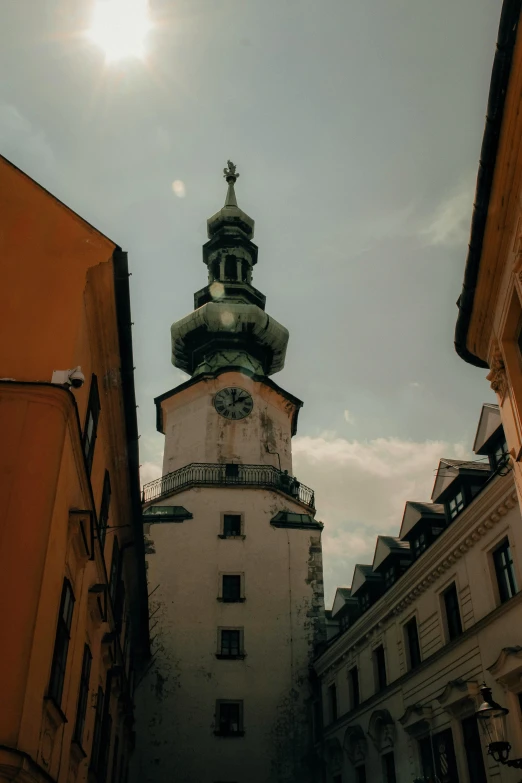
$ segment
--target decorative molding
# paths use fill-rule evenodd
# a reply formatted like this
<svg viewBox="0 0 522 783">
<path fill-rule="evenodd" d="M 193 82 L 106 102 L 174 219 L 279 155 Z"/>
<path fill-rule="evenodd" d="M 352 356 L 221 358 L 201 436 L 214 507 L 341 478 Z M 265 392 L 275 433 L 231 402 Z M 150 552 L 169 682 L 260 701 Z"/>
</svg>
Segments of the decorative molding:
<svg viewBox="0 0 522 783">
<path fill-rule="evenodd" d="M 432 721 L 433 711 L 430 705 L 413 704 L 408 707 L 403 715 L 399 720 L 405 731 L 411 736 L 415 737 L 425 732 L 426 728 L 430 726 Z"/>
<path fill-rule="evenodd" d="M 507 389 L 507 381 L 506 370 L 503 356 L 497 342 L 493 349 L 493 353 L 489 363 L 490 365 L 490 371 L 486 377 L 492 389 L 500 398 L 500 402 L 503 402 Z"/>
<path fill-rule="evenodd" d="M 519 690 L 522 679 L 522 647 L 517 645 L 503 648 L 498 658 L 488 669 L 497 682 L 498 682 L 510 690 L 514 689 Z"/>
<path fill-rule="evenodd" d="M 380 709 L 373 712 L 370 718 L 368 729 L 368 735 L 377 749 L 381 753 L 393 749 L 395 742 L 395 735 L 396 731 L 395 722 L 387 709 Z"/>
<path fill-rule="evenodd" d="M 358 723 L 347 728 L 343 740 L 343 748 L 350 761 L 354 766 L 358 764 L 364 763 L 367 755 L 367 742 L 366 737 L 362 728 Z"/>
<path fill-rule="evenodd" d="M 454 717 L 458 718 L 462 718 L 474 711 L 474 699 L 479 693 L 479 685 L 477 681 L 467 681 L 460 679 L 448 682 L 442 694 L 438 697 L 438 701 L 445 711 Z"/>
</svg>

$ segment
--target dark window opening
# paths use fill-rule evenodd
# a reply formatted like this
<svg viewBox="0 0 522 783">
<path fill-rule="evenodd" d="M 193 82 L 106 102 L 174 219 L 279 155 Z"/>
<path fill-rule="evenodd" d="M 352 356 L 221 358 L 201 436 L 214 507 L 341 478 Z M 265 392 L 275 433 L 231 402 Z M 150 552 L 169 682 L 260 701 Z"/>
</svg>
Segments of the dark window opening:
<svg viewBox="0 0 522 783">
<path fill-rule="evenodd" d="M 106 469 L 105 473 L 99 517 L 99 537 L 102 548 L 104 547 L 106 532 L 108 524 L 111 493 L 111 486 L 109 473 Z"/>
<path fill-rule="evenodd" d="M 242 715 L 242 709 L 243 703 L 239 701 L 220 701 L 217 706 L 218 720 L 218 729 L 217 733 L 222 736 L 240 736 L 243 734 Z"/>
<path fill-rule="evenodd" d="M 355 709 L 360 703 L 360 695 L 359 684 L 358 669 L 356 665 L 349 670 L 348 675 L 349 694 L 350 704 L 351 709 Z"/>
<path fill-rule="evenodd" d="M 241 575 L 223 575 L 222 580 L 222 598 L 224 602 L 236 602 L 241 600 Z"/>
<path fill-rule="evenodd" d="M 390 752 L 383 755 L 382 758 L 384 778 L 385 783 L 397 783 L 395 768 L 394 752 Z"/>
<path fill-rule="evenodd" d="M 225 466 L 225 478 L 239 478 L 239 465 L 236 463 L 227 463 Z"/>
<path fill-rule="evenodd" d="M 336 720 L 338 716 L 337 697 L 337 691 L 336 684 L 332 683 L 328 688 L 328 700 L 330 711 L 330 723 Z"/>
<path fill-rule="evenodd" d="M 448 501 L 448 510 L 450 519 L 454 519 L 463 509 L 465 504 L 464 495 L 462 490 L 459 490 L 453 498 Z"/>
<path fill-rule="evenodd" d="M 501 604 L 505 602 L 514 596 L 518 591 L 515 574 L 512 555 L 508 537 L 493 551 L 493 557 Z"/>
<path fill-rule="evenodd" d="M 462 631 L 462 627 L 457 590 L 454 582 L 443 594 L 448 632 L 449 639 L 450 641 L 461 635 Z"/>
<path fill-rule="evenodd" d="M 99 416 L 101 409 L 96 375 L 92 375 L 88 404 L 83 435 L 83 450 L 89 475 L 92 468 Z"/>
<path fill-rule="evenodd" d="M 480 736 L 476 717 L 473 715 L 462 720 L 462 726 L 463 736 L 470 781 L 474 783 L 487 783 L 487 779 L 485 770 Z"/>
<path fill-rule="evenodd" d="M 96 772 L 98 769 L 99 763 L 102 723 L 103 718 L 104 696 L 103 690 L 100 685 L 97 692 L 95 719 L 93 733 L 93 741 L 92 745 L 90 767 Z"/>
<path fill-rule="evenodd" d="M 428 545 L 428 541 L 427 534 L 423 531 L 417 538 L 413 540 L 413 550 L 415 558 L 418 558 L 426 549 Z"/>
<path fill-rule="evenodd" d="M 342 783 L 342 775 L 335 775 L 333 779 L 333 783 Z"/>
<path fill-rule="evenodd" d="M 65 676 L 72 619 L 74 607 L 74 597 L 70 582 L 65 578 L 62 590 L 52 663 L 49 690 L 49 695 L 59 707 L 61 704 Z"/>
<path fill-rule="evenodd" d="M 375 684 L 377 692 L 385 688 L 387 684 L 385 654 L 384 647 L 380 644 L 373 652 L 373 653 Z"/>
<path fill-rule="evenodd" d="M 238 657 L 241 653 L 241 634 L 240 630 L 221 630 L 221 639 L 220 652 L 222 656 L 231 657 Z"/>
<path fill-rule="evenodd" d="M 84 645 L 84 651 L 80 681 L 76 721 L 74 733 L 74 740 L 81 746 L 82 742 L 88 701 L 90 676 L 91 670 L 92 656 L 88 645 Z"/>
<path fill-rule="evenodd" d="M 391 567 L 387 569 L 384 573 L 384 584 L 386 589 L 389 589 L 395 583 L 396 579 L 396 570 L 395 566 L 391 566 Z"/>
<path fill-rule="evenodd" d="M 235 255 L 227 255 L 225 259 L 225 278 L 229 280 L 237 280 L 237 261 Z"/>
<path fill-rule="evenodd" d="M 226 537 L 235 537 L 241 535 L 241 515 L 231 514 L 225 514 L 223 520 L 223 535 Z"/>
<path fill-rule="evenodd" d="M 459 783 L 451 728 L 434 735 L 431 739 L 429 736 L 424 738 L 419 741 L 419 745 L 424 778 L 429 781 L 434 780 L 438 780 L 442 783 Z"/>
<path fill-rule="evenodd" d="M 365 612 L 366 611 L 370 608 L 371 603 L 370 594 L 367 592 L 363 592 L 359 598 L 359 604 L 361 612 Z"/>
<path fill-rule="evenodd" d="M 111 783 L 117 783 L 118 758 L 119 744 L 119 738 L 120 737 L 116 736 L 114 742 L 113 757 L 112 761 L 111 778 L 110 777 Z"/>
<path fill-rule="evenodd" d="M 120 551 L 118 541 L 116 537 L 114 537 L 109 582 L 109 594 L 114 608 L 116 598 L 116 594 L 120 577 L 121 563 Z"/>
<path fill-rule="evenodd" d="M 313 736 L 315 742 L 319 742 L 321 738 L 322 734 L 322 716 L 321 703 L 318 699 L 313 702 Z"/>
<path fill-rule="evenodd" d="M 405 628 L 408 647 L 408 651 L 409 665 L 410 669 L 414 669 L 420 664 L 421 660 L 420 648 L 417 621 L 415 617 L 405 624 Z"/>
<path fill-rule="evenodd" d="M 366 770 L 364 765 L 356 767 L 356 783 L 367 783 Z"/>
</svg>

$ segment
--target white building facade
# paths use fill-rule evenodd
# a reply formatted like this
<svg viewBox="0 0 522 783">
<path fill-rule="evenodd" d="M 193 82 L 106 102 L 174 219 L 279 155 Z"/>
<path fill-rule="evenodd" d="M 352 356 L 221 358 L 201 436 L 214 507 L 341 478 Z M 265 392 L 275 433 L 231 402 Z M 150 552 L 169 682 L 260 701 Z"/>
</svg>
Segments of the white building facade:
<svg viewBox="0 0 522 783">
<path fill-rule="evenodd" d="M 338 589 L 329 621 L 329 641 L 314 665 L 321 685 L 316 714 L 323 713 L 315 728 L 316 747 L 324 762 L 322 779 L 327 783 L 490 783 L 519 783 L 522 772 L 497 764 L 489 754 L 479 733 L 475 714 L 479 687 L 484 680 L 492 689 L 495 700 L 508 709 L 508 736 L 513 748 L 511 757 L 522 757 L 522 583 L 522 525 L 514 480 L 497 405 L 484 405 L 474 447 L 476 462 L 440 461 L 431 503 L 407 503 L 399 537 L 379 536 L 372 564 L 356 566 L 351 587 Z"/>
<path fill-rule="evenodd" d="M 264 312 L 265 297 L 252 286 L 252 269 L 257 260 L 253 222 L 237 205 L 234 188 L 237 175 L 231 163 L 225 173 L 229 188 L 224 208 L 208 221 L 209 242 L 203 248 L 203 259 L 208 268 L 208 285 L 195 295 L 195 311 L 172 326 L 172 362 L 191 375 L 191 379 L 156 399 L 159 430 L 165 434 L 163 477 L 144 488 L 148 575 L 154 660 L 136 694 L 137 742 L 132 779 L 141 783 L 305 783 L 314 779 L 309 672 L 316 646 L 324 637 L 324 617 L 320 523 L 315 518 L 314 495 L 292 475 L 291 436 L 295 434 L 300 401 L 273 382 L 269 376 L 283 367 L 288 331 Z"/>
</svg>

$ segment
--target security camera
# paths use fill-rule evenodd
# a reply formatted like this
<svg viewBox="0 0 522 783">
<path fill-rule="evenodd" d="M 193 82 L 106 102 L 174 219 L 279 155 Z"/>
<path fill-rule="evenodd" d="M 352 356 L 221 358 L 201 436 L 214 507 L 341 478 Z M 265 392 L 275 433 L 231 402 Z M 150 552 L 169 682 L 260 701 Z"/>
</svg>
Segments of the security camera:
<svg viewBox="0 0 522 783">
<path fill-rule="evenodd" d="M 80 365 L 75 368 L 62 371 L 53 371 L 52 379 L 52 383 L 75 388 L 80 388 L 85 382 L 85 377 L 81 370 Z"/>
<path fill-rule="evenodd" d="M 85 382 L 85 377 L 81 370 L 80 365 L 69 372 L 68 378 L 70 385 L 74 388 L 80 388 Z"/>
</svg>

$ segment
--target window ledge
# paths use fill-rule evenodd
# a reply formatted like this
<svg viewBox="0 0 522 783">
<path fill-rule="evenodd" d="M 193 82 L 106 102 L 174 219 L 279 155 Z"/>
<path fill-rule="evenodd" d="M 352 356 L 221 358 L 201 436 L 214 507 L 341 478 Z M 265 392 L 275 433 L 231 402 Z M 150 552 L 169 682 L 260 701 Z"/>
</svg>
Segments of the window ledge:
<svg viewBox="0 0 522 783">
<path fill-rule="evenodd" d="M 227 738 L 236 738 L 243 737 L 245 733 L 244 731 L 230 732 L 228 732 L 214 731 L 214 735 L 217 736 Z"/>
<path fill-rule="evenodd" d="M 242 653 L 237 655 L 229 655 L 220 653 L 216 653 L 216 658 L 222 660 L 241 660 L 245 659 L 246 655 L 246 654 Z"/>
<path fill-rule="evenodd" d="M 50 694 L 43 698 L 47 707 L 52 713 L 55 720 L 64 724 L 68 723 L 67 717 L 58 704 L 55 699 Z"/>
<path fill-rule="evenodd" d="M 245 598 L 243 597 L 235 599 L 226 599 L 222 597 L 218 597 L 217 600 L 224 603 L 241 603 L 245 601 Z"/>
<path fill-rule="evenodd" d="M 239 535 L 233 535 L 235 536 L 229 535 L 220 534 L 219 533 L 218 538 L 225 540 L 243 540 L 247 537 L 243 534 Z"/>
</svg>

